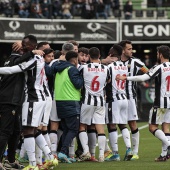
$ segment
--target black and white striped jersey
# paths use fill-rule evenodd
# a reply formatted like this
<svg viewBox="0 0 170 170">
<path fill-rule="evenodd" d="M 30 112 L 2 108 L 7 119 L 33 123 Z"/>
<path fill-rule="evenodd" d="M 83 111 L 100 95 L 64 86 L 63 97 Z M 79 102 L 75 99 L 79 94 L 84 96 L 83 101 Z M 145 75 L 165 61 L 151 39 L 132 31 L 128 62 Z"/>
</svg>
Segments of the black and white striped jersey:
<svg viewBox="0 0 170 170">
<path fill-rule="evenodd" d="M 43 85 L 45 73 L 44 66 L 45 65 L 43 57 L 38 55 L 36 55 L 28 61 L 15 66 L 9 67 L 4 67 L 0 68 L 0 74 L 12 74 L 22 72 L 26 73 L 25 74 L 25 101 L 30 102 L 46 101 Z"/>
<path fill-rule="evenodd" d="M 148 71 L 150 72 L 146 73 L 151 77 L 149 78 L 155 78 L 155 95 L 154 106 L 160 108 L 170 108 L 170 62 L 166 62 L 159 65 L 155 66 Z"/>
<path fill-rule="evenodd" d="M 48 80 L 46 75 L 45 73 L 43 85 L 45 95 L 48 97 L 52 96 L 51 95 L 49 89 Z"/>
<path fill-rule="evenodd" d="M 110 101 L 121 100 L 126 99 L 126 88 L 125 90 L 126 84 L 126 80 L 119 80 L 117 81 L 115 80 L 116 76 L 120 75 L 121 76 L 127 76 L 128 74 L 128 67 L 121 61 L 117 61 L 112 63 L 108 65 L 110 73 L 111 79 L 111 83 L 109 83 L 106 89 L 106 96 L 110 98 L 112 100 Z M 110 97 L 108 96 L 111 95 Z M 108 90 L 109 89 L 111 90 Z"/>
<path fill-rule="evenodd" d="M 106 84 L 106 82 L 110 79 L 110 75 L 108 67 L 102 64 L 96 63 L 88 63 L 90 64 L 81 65 L 79 68 L 84 80 L 84 87 L 82 91 L 82 103 L 84 104 L 96 106 L 103 106 L 105 105 L 104 92 L 104 88 Z"/>
<path fill-rule="evenodd" d="M 45 77 L 45 71 L 44 67 L 45 63 L 43 57 L 38 55 L 35 55 L 32 59 L 25 63 L 24 68 L 21 63 L 21 65 L 20 65 L 22 70 L 25 72 L 25 79 L 26 83 L 25 88 L 25 94 L 26 96 L 25 101 L 31 102 L 35 102 L 42 101 L 46 100 L 44 90 L 43 84 Z"/>
<path fill-rule="evenodd" d="M 145 65 L 141 60 L 131 57 L 132 58 L 128 58 L 130 59 L 126 61 L 122 61 L 128 68 L 128 76 L 136 76 L 139 70 L 140 70 L 145 73 L 149 70 L 145 67 Z M 136 87 L 137 83 L 135 82 L 130 81 L 126 81 L 126 94 L 128 99 L 132 98 L 136 98 Z"/>
</svg>

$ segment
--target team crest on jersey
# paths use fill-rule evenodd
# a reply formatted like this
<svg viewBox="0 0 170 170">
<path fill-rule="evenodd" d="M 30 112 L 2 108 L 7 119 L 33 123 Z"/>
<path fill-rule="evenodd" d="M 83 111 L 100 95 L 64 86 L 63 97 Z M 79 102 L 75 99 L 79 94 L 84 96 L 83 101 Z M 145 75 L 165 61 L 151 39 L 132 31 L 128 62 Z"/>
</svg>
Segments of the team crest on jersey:
<svg viewBox="0 0 170 170">
<path fill-rule="evenodd" d="M 12 114 L 15 115 L 16 111 L 15 113 L 15 110 L 12 110 Z"/>
<path fill-rule="evenodd" d="M 29 110 L 29 112 L 31 112 L 33 108 L 30 107 Z"/>
<path fill-rule="evenodd" d="M 11 61 L 6 61 L 4 64 L 4 66 L 8 66 L 10 62 Z"/>
</svg>

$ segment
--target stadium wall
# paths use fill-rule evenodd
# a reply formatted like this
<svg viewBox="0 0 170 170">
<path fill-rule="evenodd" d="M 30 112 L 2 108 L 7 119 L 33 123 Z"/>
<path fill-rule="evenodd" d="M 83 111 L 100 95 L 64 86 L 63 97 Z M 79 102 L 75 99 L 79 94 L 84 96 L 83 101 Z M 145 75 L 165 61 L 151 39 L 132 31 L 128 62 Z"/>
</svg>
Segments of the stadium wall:
<svg viewBox="0 0 170 170">
<path fill-rule="evenodd" d="M 77 19 L 71 20 L 57 20 L 53 19 L 49 20 L 41 19 L 42 20 L 32 19 L 8 18 L 1 18 L 0 21 L 1 28 L 0 29 L 0 43 L 6 42 L 7 43 L 12 43 L 18 40 L 20 40 L 25 36 L 29 34 L 35 35 L 39 41 L 47 41 L 52 44 L 62 44 L 68 40 L 73 39 L 83 44 L 113 44 L 118 42 L 123 39 L 127 39 L 131 40 L 135 44 L 149 44 L 170 43 L 170 38 L 169 40 L 170 32 L 170 20 L 125 20 L 82 20 Z"/>
</svg>

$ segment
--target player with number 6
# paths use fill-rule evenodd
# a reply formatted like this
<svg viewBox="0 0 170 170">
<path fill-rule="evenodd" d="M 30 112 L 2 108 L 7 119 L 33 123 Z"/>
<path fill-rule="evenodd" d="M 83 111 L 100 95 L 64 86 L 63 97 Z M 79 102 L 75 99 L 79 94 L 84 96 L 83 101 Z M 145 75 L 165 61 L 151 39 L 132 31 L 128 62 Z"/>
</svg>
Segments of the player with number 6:
<svg viewBox="0 0 170 170">
<path fill-rule="evenodd" d="M 102 64 L 100 64 L 100 52 L 98 48 L 94 47 L 93 47 L 89 49 L 90 61 L 90 63 L 85 65 L 81 65 L 79 69 L 83 77 L 84 81 L 84 86 L 82 94 L 82 104 L 80 118 L 80 123 L 79 136 L 83 149 L 83 154 L 81 155 L 81 159 L 86 160 L 86 159 L 90 159 L 91 156 L 89 150 L 87 133 L 86 132 L 87 125 L 89 125 L 94 124 L 97 131 L 98 136 L 99 152 L 99 162 L 103 162 L 104 160 L 104 154 L 106 138 L 104 129 L 105 121 L 105 103 L 104 92 L 104 88 L 106 84 L 109 80 L 110 79 L 110 75 L 108 67 Z"/>
</svg>

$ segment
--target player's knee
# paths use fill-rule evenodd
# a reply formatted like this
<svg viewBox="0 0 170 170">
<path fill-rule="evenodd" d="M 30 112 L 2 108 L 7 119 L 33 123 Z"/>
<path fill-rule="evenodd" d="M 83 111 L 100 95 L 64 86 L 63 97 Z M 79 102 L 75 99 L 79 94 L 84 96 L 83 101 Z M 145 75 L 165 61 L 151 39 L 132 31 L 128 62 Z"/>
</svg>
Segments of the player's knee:
<svg viewBox="0 0 170 170">
<path fill-rule="evenodd" d="M 30 127 L 24 127 L 23 130 L 23 134 L 25 135 L 29 135 L 29 134 L 33 135 L 37 132 L 36 128 Z"/>
<path fill-rule="evenodd" d="M 108 129 L 109 134 L 110 133 L 116 131 L 117 131 L 117 130 L 116 126 L 112 125 L 114 126 L 110 126 L 109 124 Z"/>
<path fill-rule="evenodd" d="M 137 125 L 136 121 L 129 121 L 128 123 L 131 130 L 132 131 L 136 130 L 137 129 Z"/>
<path fill-rule="evenodd" d="M 120 131 L 125 130 L 123 129 L 127 129 L 126 125 L 125 127 L 119 126 Z"/>
<path fill-rule="evenodd" d="M 93 123 L 92 125 L 88 125 L 87 128 L 87 130 L 96 130 L 95 125 Z"/>
<path fill-rule="evenodd" d="M 87 129 L 87 133 L 96 133 L 98 132 L 94 129 Z"/>
<path fill-rule="evenodd" d="M 154 134 L 154 133 L 157 128 L 153 127 L 154 126 L 149 126 L 149 131 Z"/>
<path fill-rule="evenodd" d="M 81 123 L 80 122 L 79 131 L 85 131 L 86 129 L 86 125 Z"/>
</svg>

